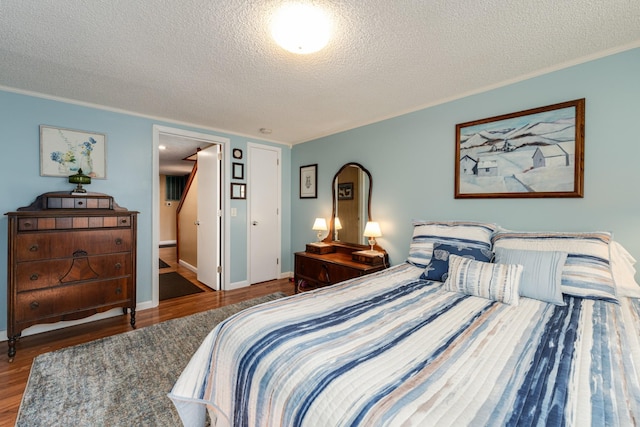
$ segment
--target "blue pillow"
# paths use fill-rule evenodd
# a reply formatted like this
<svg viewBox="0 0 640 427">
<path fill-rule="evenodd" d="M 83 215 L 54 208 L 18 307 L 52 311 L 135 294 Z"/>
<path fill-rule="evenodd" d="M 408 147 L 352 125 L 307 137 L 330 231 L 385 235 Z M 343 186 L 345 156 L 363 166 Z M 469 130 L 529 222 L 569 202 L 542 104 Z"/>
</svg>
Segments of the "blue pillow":
<svg viewBox="0 0 640 427">
<path fill-rule="evenodd" d="M 446 281 L 449 269 L 449 256 L 454 255 L 482 262 L 489 262 L 493 259 L 493 254 L 490 249 L 478 248 L 465 245 L 455 245 L 440 243 L 435 243 L 433 247 L 433 252 L 429 263 L 422 274 L 421 279 L 426 280 L 430 280 L 443 282 Z"/>
<path fill-rule="evenodd" d="M 497 247 L 495 262 L 498 263 L 523 265 L 524 269 L 522 274 L 519 292 L 521 296 L 527 297 L 551 303 L 557 305 L 564 306 L 561 284 L 562 274 L 567 257 L 567 253 L 558 251 L 543 251 L 512 249 Z"/>
</svg>

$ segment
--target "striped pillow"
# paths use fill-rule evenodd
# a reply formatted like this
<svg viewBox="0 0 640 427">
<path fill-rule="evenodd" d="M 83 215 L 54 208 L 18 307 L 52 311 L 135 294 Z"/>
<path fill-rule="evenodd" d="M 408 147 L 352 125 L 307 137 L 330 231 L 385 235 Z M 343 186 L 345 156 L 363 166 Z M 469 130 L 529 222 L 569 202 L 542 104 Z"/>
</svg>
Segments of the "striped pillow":
<svg viewBox="0 0 640 427">
<path fill-rule="evenodd" d="M 447 290 L 485 298 L 516 306 L 519 302 L 519 286 L 524 266 L 517 264 L 497 264 L 478 261 L 450 254 L 449 261 L 449 274 L 443 286 Z"/>
<path fill-rule="evenodd" d="M 491 250 L 491 238 L 496 229 L 495 224 L 489 224 L 476 222 L 454 221 L 445 222 L 429 221 L 414 221 L 413 224 L 414 229 L 407 262 L 419 267 L 424 268 L 429 264 L 432 256 L 434 243 L 442 243 L 473 248 L 484 249 Z"/>
<path fill-rule="evenodd" d="M 567 253 L 567 258 L 562 271 L 561 286 L 562 293 L 574 296 L 592 299 L 599 299 L 611 302 L 618 303 L 613 277 L 610 265 L 610 252 L 611 234 L 607 232 L 593 232 L 589 233 L 571 232 L 521 232 L 505 231 L 496 233 L 493 237 L 494 249 L 500 248 L 545 251 L 558 251 Z"/>
</svg>

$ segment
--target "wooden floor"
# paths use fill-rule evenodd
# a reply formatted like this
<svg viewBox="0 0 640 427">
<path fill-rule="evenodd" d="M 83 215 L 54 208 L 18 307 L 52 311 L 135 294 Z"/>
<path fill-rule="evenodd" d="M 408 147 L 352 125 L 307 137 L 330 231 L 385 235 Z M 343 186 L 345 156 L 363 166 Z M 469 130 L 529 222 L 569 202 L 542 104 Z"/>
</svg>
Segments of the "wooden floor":
<svg viewBox="0 0 640 427">
<path fill-rule="evenodd" d="M 27 382 L 32 362 L 37 355 L 119 333 L 130 331 L 129 315 L 106 319 L 22 338 L 18 341 L 15 359 L 12 363 L 8 363 L 6 341 L 0 343 L 0 416 L 0 427 L 14 426 L 22 396 Z M 158 307 L 136 312 L 136 327 L 141 328 L 174 318 L 180 317 L 280 291 L 290 295 L 294 293 L 294 284 L 287 279 L 283 279 L 262 283 L 231 291 L 213 291 L 198 282 L 191 271 L 176 264 L 175 248 L 160 248 L 160 258 L 169 264 L 169 268 L 160 269 L 160 273 L 176 271 L 207 291 L 205 292 L 160 302 Z"/>
</svg>

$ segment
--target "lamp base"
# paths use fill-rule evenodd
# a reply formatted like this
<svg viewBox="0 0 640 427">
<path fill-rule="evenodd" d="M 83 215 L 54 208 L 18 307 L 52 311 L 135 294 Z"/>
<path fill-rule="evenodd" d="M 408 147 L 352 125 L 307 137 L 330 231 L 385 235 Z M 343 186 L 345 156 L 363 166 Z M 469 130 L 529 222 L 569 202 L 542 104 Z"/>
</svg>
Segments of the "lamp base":
<svg viewBox="0 0 640 427">
<path fill-rule="evenodd" d="M 72 194 L 85 194 L 87 193 L 86 189 L 83 188 L 81 184 L 77 184 L 76 188 L 73 189 L 71 193 Z"/>
</svg>

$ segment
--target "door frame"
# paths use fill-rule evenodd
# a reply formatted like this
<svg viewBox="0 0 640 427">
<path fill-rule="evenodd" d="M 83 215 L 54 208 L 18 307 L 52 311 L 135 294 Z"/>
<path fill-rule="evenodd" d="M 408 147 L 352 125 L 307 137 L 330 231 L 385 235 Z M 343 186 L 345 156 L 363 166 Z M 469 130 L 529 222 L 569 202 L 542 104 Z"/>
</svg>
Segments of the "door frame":
<svg viewBox="0 0 640 427">
<path fill-rule="evenodd" d="M 153 226 L 152 233 L 152 307 L 159 305 L 159 229 L 160 225 L 159 204 L 159 148 L 160 134 L 164 134 L 203 140 L 210 143 L 220 145 L 222 154 L 221 193 L 222 223 L 220 241 L 220 252 L 222 268 L 221 291 L 229 288 L 230 274 L 230 258 L 227 252 L 230 245 L 230 234 L 229 207 L 229 195 L 225 188 L 230 176 L 230 156 L 226 155 L 230 146 L 230 139 L 216 135 L 190 131 L 183 129 L 153 124 L 152 129 L 153 136 L 152 165 L 152 222 Z"/>
<path fill-rule="evenodd" d="M 277 172 L 277 203 L 279 215 L 278 216 L 278 228 L 277 232 L 278 240 L 274 244 L 278 258 L 277 278 L 282 278 L 282 197 L 282 152 L 281 148 L 263 144 L 247 142 L 247 163 L 251 164 L 251 154 L 252 148 L 266 149 L 277 152 L 278 163 Z M 247 284 L 249 287 L 252 283 L 251 274 L 251 233 L 252 229 L 250 216 L 252 199 L 251 194 L 252 187 L 251 182 L 252 178 L 250 172 L 252 167 L 248 166 L 246 169 L 247 173 L 247 219 L 246 223 L 247 231 Z"/>
</svg>

